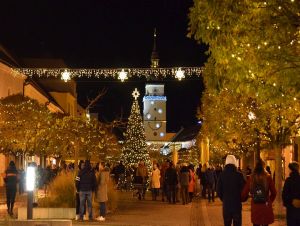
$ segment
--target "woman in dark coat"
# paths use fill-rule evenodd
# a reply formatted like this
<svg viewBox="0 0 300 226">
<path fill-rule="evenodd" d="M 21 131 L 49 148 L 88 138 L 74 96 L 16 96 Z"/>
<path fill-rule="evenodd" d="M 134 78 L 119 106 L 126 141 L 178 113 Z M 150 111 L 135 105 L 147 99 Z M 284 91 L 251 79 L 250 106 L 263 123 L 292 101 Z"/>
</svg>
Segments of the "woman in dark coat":
<svg viewBox="0 0 300 226">
<path fill-rule="evenodd" d="M 300 180 L 299 169 L 299 165 L 297 162 L 293 162 L 289 164 L 289 168 L 291 171 L 290 175 L 286 180 L 283 189 L 282 196 L 283 202 L 287 212 L 286 216 L 287 222 L 287 226 L 299 226 L 300 224 Z"/>
<path fill-rule="evenodd" d="M 252 197 L 251 204 L 251 220 L 254 226 L 266 226 L 274 222 L 274 215 L 272 207 L 272 203 L 274 202 L 276 196 L 276 192 L 274 183 L 270 175 L 265 171 L 264 166 L 264 162 L 261 160 L 257 162 L 257 163 L 253 173 L 248 179 L 246 184 L 242 192 L 242 199 L 246 199 L 250 191 Z M 260 201 L 259 203 L 254 201 L 256 199 L 253 194 L 257 187 L 260 187 L 264 189 L 265 193 L 265 201 Z"/>
<path fill-rule="evenodd" d="M 13 215 L 13 211 L 15 200 L 17 188 L 18 176 L 18 172 L 15 165 L 14 161 L 10 161 L 9 165 L 6 171 L 5 172 L 5 178 L 4 178 L 6 190 L 7 207 L 7 211 L 9 215 Z"/>
</svg>

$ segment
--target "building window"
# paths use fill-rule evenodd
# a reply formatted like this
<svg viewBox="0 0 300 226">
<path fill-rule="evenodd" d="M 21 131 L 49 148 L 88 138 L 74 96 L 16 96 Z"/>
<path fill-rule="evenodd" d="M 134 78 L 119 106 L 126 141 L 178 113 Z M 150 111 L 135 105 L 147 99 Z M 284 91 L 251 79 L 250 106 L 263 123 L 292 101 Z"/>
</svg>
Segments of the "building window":
<svg viewBox="0 0 300 226">
<path fill-rule="evenodd" d="M 158 110 L 158 113 L 162 114 L 163 111 L 160 107 Z"/>
</svg>

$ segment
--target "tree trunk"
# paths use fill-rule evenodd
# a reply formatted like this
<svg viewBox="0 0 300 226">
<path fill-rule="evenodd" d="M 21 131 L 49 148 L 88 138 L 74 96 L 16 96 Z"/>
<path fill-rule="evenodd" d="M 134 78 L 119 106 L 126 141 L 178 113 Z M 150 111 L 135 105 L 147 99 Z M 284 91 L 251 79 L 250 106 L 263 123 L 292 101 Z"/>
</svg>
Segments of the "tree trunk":
<svg viewBox="0 0 300 226">
<path fill-rule="evenodd" d="M 78 166 L 79 152 L 79 142 L 75 142 L 74 147 L 74 161 L 75 159 L 74 164 L 74 168 L 76 175 L 78 171 Z"/>
<path fill-rule="evenodd" d="M 257 138 L 256 143 L 257 141 L 256 145 L 255 160 L 255 164 L 261 159 L 260 152 L 260 147 L 261 149 L 260 144 L 260 137 L 259 130 L 256 129 L 256 140 Z"/>
<path fill-rule="evenodd" d="M 275 201 L 275 207 L 274 211 L 275 215 L 278 215 L 283 213 L 283 209 L 281 196 L 282 192 L 282 176 L 283 172 L 282 165 L 282 150 L 280 146 L 275 146 L 274 150 L 275 154 L 275 188 L 276 186 L 277 195 Z"/>
</svg>

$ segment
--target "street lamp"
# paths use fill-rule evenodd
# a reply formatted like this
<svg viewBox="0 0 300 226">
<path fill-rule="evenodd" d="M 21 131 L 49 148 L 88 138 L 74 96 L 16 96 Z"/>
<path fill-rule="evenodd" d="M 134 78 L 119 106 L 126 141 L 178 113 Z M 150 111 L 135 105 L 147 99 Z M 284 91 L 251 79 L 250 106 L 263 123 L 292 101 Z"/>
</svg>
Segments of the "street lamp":
<svg viewBox="0 0 300 226">
<path fill-rule="evenodd" d="M 26 189 L 28 194 L 27 195 L 27 219 L 32 219 L 33 217 L 33 193 L 35 188 L 36 178 L 36 168 L 34 165 L 34 163 L 30 163 L 27 168 L 26 173 Z"/>
</svg>

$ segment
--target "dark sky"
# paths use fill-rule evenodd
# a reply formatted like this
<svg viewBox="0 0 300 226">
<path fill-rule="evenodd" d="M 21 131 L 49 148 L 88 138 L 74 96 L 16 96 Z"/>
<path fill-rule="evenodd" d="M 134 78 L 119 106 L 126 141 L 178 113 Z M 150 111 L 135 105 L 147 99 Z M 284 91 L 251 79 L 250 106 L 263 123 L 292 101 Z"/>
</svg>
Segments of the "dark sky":
<svg viewBox="0 0 300 226">
<path fill-rule="evenodd" d="M 199 45 L 194 41 L 186 37 L 188 21 L 187 17 L 188 9 L 192 4 L 192 0 L 46 0 L 11 0 L 0 2 L 0 19 L 1 23 L 0 36 L 0 42 L 18 58 L 29 57 L 63 58 L 69 67 L 79 68 L 90 67 L 99 68 L 106 67 L 149 67 L 153 41 L 153 28 L 157 28 L 158 35 L 157 46 L 160 58 L 160 67 L 192 66 L 202 66 L 205 61 L 205 47 Z M 181 125 L 187 126 L 196 122 L 195 114 L 202 90 L 202 83 L 200 79 L 194 79 L 181 82 L 169 81 L 160 81 L 166 84 L 167 110 L 168 130 L 178 130 Z M 78 87 L 79 99 L 84 106 L 87 95 L 92 96 L 103 87 L 108 87 L 108 92 L 102 101 L 98 104 L 97 109 L 104 118 L 110 119 L 116 115 L 123 109 L 124 115 L 128 116 L 130 110 L 131 92 L 136 87 L 144 92 L 145 80 L 132 80 L 126 83 L 114 82 L 103 82 L 99 80 L 90 80 L 86 82 L 80 80 Z"/>
</svg>

